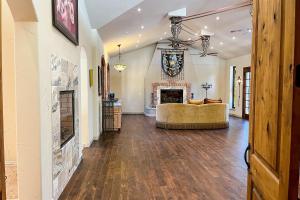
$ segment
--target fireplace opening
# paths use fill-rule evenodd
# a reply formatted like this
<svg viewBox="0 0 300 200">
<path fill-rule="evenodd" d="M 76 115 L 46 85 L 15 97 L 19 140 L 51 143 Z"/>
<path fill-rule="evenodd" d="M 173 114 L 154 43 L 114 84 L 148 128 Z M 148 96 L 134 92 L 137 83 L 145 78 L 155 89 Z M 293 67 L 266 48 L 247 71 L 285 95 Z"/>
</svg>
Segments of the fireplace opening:
<svg viewBox="0 0 300 200">
<path fill-rule="evenodd" d="M 162 89 L 161 92 L 161 104 L 172 103 L 183 103 L 183 90 L 181 89 Z"/>
<path fill-rule="evenodd" d="M 60 136 L 61 140 L 61 147 L 62 147 L 69 141 L 73 138 L 75 134 L 74 127 L 74 91 L 72 90 L 68 91 L 60 91 L 60 97 L 59 95 L 60 103 L 60 124 L 61 132 Z"/>
</svg>

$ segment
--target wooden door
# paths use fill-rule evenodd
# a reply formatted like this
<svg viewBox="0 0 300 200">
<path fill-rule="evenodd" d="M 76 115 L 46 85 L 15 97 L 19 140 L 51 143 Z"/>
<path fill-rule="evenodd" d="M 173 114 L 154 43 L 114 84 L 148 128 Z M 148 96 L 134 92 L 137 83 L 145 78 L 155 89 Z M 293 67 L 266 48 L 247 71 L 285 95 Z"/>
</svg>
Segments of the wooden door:
<svg viewBox="0 0 300 200">
<path fill-rule="evenodd" d="M 243 69 L 243 97 L 242 102 L 243 100 L 242 107 L 242 117 L 245 119 L 249 119 L 250 107 L 250 97 L 251 91 L 250 93 L 251 87 L 251 83 L 250 85 L 251 77 L 251 72 L 250 67 L 246 67 L 244 68 Z"/>
<path fill-rule="evenodd" d="M 293 153 L 292 142 L 295 139 L 292 133 L 293 87 L 294 61 L 295 29 L 295 10 L 296 0 L 254 0 L 253 27 L 253 44 L 252 55 L 251 78 L 250 135 L 249 133 L 250 150 L 249 154 L 250 168 L 248 175 L 248 200 L 262 199 L 267 200 L 278 200 L 297 199 L 297 197 L 292 195 L 291 191 L 299 183 L 293 183 L 291 178 L 293 175 L 290 171 L 294 164 L 298 167 L 299 159 L 295 163 L 291 160 Z M 300 142 L 295 146 L 299 147 Z"/>
<path fill-rule="evenodd" d="M 0 1 L 0 196 L 2 200 L 4 200 L 6 199 L 5 182 L 5 174 L 4 155 L 4 148 L 3 133 L 4 135 L 3 128 L 3 110 L 2 85 L 2 29 L 1 31 L 2 27 L 2 1 Z"/>
</svg>

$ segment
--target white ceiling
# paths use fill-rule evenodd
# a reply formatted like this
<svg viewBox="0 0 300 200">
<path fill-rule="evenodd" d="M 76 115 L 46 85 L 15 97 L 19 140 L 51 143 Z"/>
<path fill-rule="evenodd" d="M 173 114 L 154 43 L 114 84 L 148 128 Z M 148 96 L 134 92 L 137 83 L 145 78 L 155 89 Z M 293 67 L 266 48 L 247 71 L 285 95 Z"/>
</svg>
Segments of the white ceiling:
<svg viewBox="0 0 300 200">
<path fill-rule="evenodd" d="M 243 2 L 245 0 L 154 0 L 146 0 L 142 1 L 134 0 L 127 0 L 126 6 L 119 10 L 115 4 L 122 4 L 123 0 L 110 0 L 109 2 L 104 0 L 86 0 L 86 2 L 92 26 L 97 28 L 108 52 L 112 56 L 118 52 L 117 44 L 122 44 L 122 52 L 131 51 L 158 42 L 162 38 L 166 38 L 171 36 L 170 28 L 170 24 L 167 13 L 181 8 L 187 8 L 187 14 L 188 16 L 223 7 Z M 220 57 L 225 58 L 231 58 L 250 53 L 251 49 L 251 34 L 245 30 L 251 27 L 251 17 L 249 13 L 250 8 L 242 8 L 237 10 L 185 22 L 184 24 L 191 28 L 191 32 L 195 33 L 199 33 L 207 26 L 207 31 L 215 33 L 211 40 L 211 45 L 215 48 L 211 51 L 218 52 Z M 181 39 L 195 38 L 197 36 L 182 32 Z M 237 29 L 245 29 L 242 33 L 231 34 L 229 30 L 235 30 Z M 139 7 L 143 10 L 140 12 L 136 11 Z M 215 20 L 218 15 L 221 20 Z M 144 27 L 143 31 L 141 28 L 142 24 Z M 105 10 L 105 12 L 98 12 L 98 10 L 102 11 Z M 221 41 L 224 45 L 219 45 Z M 106 5 L 101 7 L 100 5 Z"/>
</svg>

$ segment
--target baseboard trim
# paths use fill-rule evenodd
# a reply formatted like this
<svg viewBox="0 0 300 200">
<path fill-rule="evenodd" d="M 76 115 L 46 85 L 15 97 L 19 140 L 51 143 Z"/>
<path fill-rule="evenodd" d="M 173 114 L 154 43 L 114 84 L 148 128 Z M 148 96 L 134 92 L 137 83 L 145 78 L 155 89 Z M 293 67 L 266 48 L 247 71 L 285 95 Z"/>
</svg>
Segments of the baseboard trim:
<svg viewBox="0 0 300 200">
<path fill-rule="evenodd" d="M 124 112 L 121 114 L 128 115 L 144 115 L 144 112 Z"/>
<path fill-rule="evenodd" d="M 11 165 L 16 166 L 17 165 L 17 161 L 5 161 L 5 165 L 8 165 L 13 166 Z"/>
<path fill-rule="evenodd" d="M 235 114 L 229 114 L 230 116 L 242 119 L 242 116 Z"/>
</svg>

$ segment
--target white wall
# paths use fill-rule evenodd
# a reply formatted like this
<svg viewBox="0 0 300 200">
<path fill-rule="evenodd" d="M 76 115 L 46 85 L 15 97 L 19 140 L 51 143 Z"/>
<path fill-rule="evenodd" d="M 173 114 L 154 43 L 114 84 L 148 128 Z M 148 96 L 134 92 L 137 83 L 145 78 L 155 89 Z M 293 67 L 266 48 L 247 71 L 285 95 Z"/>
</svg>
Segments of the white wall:
<svg viewBox="0 0 300 200">
<path fill-rule="evenodd" d="M 17 160 L 17 138 L 16 117 L 16 95 L 15 93 L 16 81 L 15 51 L 15 33 L 14 20 L 9 7 L 6 0 L 2 0 L 2 15 L 1 19 L 2 33 L 2 70 L 3 92 L 3 109 L 4 137 L 5 163 L 16 164 Z"/>
<path fill-rule="evenodd" d="M 111 69 L 111 91 L 115 93 L 117 98 L 120 98 L 122 101 L 122 109 L 124 113 L 144 113 L 144 87 L 145 89 L 144 80 L 145 76 L 148 67 L 152 59 L 153 54 L 155 49 L 155 44 L 147 47 L 131 52 L 124 54 L 122 54 L 121 58 L 121 62 L 127 65 L 126 71 L 120 72 L 116 71 L 115 69 Z M 118 62 L 118 56 L 111 58 L 111 66 Z"/>
<path fill-rule="evenodd" d="M 227 73 L 227 98 L 229 103 L 230 85 L 230 77 L 229 79 L 230 71 L 230 66 L 236 66 L 236 80 L 235 80 L 236 82 L 239 76 L 243 79 L 243 68 L 251 66 L 251 54 L 248 54 L 246 55 L 230 59 L 226 61 Z M 242 99 L 243 85 L 242 83 L 240 88 L 241 96 L 240 103 L 238 106 L 238 98 L 235 98 L 235 109 L 230 110 L 230 114 L 231 114 L 238 117 L 242 117 Z M 235 93 L 238 97 L 239 92 L 239 88 L 237 84 L 236 83 L 236 88 Z"/>
<path fill-rule="evenodd" d="M 15 22 L 15 28 L 16 32 L 15 39 L 16 49 L 15 53 L 16 63 L 16 86 L 17 108 L 17 148 L 18 154 L 17 169 L 19 188 L 19 199 L 41 199 L 41 162 L 42 158 L 41 155 L 40 115 L 40 106 L 39 80 L 38 76 L 39 72 L 37 54 L 38 56 L 37 45 L 37 22 Z"/>
<path fill-rule="evenodd" d="M 122 100 L 124 112 L 131 113 L 140 113 L 144 112 L 144 107 L 150 105 L 151 101 L 152 83 L 157 82 L 165 82 L 161 80 L 161 50 L 159 50 L 153 45 L 128 53 L 122 55 L 122 63 L 128 64 L 128 68 L 124 72 L 120 73 L 115 71 L 111 73 L 111 90 L 117 94 L 115 95 Z M 189 55 L 196 52 L 194 50 L 184 52 L 185 54 L 184 81 L 191 83 L 191 88 L 195 98 L 201 99 L 205 98 L 205 92 L 200 85 L 206 82 L 213 84 L 213 88 L 208 91 L 208 98 L 221 98 L 225 101 L 227 101 L 226 94 L 226 70 L 225 61 L 217 57 L 208 56 L 202 59 L 200 56 Z M 114 64 L 118 58 L 113 56 L 110 63 Z M 160 45 L 156 47 L 165 47 Z"/>
</svg>

